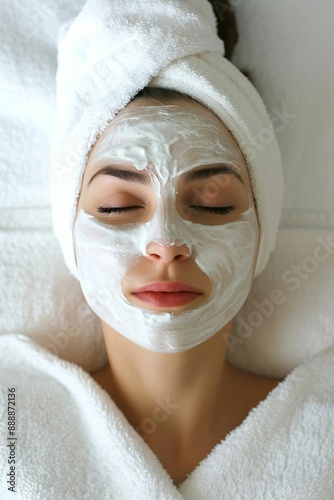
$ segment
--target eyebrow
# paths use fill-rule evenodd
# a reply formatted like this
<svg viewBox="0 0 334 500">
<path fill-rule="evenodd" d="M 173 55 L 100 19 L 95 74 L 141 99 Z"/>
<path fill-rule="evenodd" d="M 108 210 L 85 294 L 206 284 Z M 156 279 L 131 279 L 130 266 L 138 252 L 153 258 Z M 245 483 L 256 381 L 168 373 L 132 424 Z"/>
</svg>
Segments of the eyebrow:
<svg viewBox="0 0 334 500">
<path fill-rule="evenodd" d="M 206 179 L 213 176 L 221 174 L 230 174 L 236 176 L 244 185 L 244 181 L 241 176 L 234 168 L 229 165 L 223 164 L 220 165 L 207 167 L 192 171 L 185 174 L 183 181 L 184 184 L 192 182 L 192 181 Z"/>
<path fill-rule="evenodd" d="M 208 166 L 189 172 L 184 175 L 183 183 L 186 184 L 198 180 L 206 179 L 219 174 L 230 174 L 236 177 L 244 184 L 243 180 L 239 173 L 232 167 L 229 165 L 224 164 L 208 167 Z M 127 182 L 138 182 L 147 186 L 150 182 L 150 178 L 145 175 L 131 170 L 121 169 L 118 167 L 111 165 L 106 165 L 94 174 L 88 182 L 87 187 L 91 184 L 95 177 L 99 175 L 109 175 Z"/>
<path fill-rule="evenodd" d="M 92 176 L 87 185 L 88 186 L 91 184 L 95 177 L 99 175 L 109 175 L 122 180 L 129 182 L 138 182 L 146 185 L 150 183 L 150 178 L 143 174 L 130 170 L 124 170 L 112 165 L 107 165 L 99 170 Z"/>
</svg>

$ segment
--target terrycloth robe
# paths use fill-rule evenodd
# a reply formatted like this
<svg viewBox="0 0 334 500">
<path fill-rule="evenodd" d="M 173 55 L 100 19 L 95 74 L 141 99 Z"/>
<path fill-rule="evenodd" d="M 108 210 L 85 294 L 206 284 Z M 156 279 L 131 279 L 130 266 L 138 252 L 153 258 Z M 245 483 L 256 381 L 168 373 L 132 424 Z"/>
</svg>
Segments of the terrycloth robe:
<svg viewBox="0 0 334 500">
<path fill-rule="evenodd" d="M 23 335 L 7 334 L 0 336 L 0 472 L 0 499 L 29 500 L 124 500 L 193 500 L 268 499 L 291 500 L 332 500 L 334 496 L 334 346 L 328 348 L 293 371 L 252 410 L 241 424 L 226 436 L 199 464 L 178 488 L 147 444 L 131 425 L 106 392 L 81 368 L 50 353 Z M 13 393 L 15 387 L 15 435 L 9 436 L 7 415 L 8 395 Z M 12 449 L 15 456 L 15 495 L 8 490 L 7 477 L 9 470 L 8 458 Z"/>
</svg>

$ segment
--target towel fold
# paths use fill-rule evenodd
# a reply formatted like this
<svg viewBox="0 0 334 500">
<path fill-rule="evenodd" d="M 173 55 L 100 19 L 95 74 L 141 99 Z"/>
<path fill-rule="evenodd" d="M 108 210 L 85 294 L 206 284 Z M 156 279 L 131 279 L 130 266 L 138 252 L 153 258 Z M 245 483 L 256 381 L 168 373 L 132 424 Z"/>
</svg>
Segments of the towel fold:
<svg viewBox="0 0 334 500">
<path fill-rule="evenodd" d="M 243 422 L 215 447 L 178 488 L 173 483 L 169 475 L 145 442 L 133 428 L 109 396 L 92 378 L 89 374 L 74 364 L 61 360 L 22 335 L 0 335 L 0 434 L 2 438 L 0 445 L 0 497 L 5 500 L 13 498 L 13 493 L 8 491 L 5 476 L 8 471 L 7 426 L 7 408 L 8 388 L 15 388 L 16 416 L 15 445 L 16 499 L 21 500 L 92 500 L 161 500 L 228 500 L 241 497 L 246 500 L 282 499 L 287 500 L 332 500 L 334 493 L 334 347 L 327 348 L 307 363 L 297 368 L 270 393 L 267 398 L 251 411 Z"/>
</svg>

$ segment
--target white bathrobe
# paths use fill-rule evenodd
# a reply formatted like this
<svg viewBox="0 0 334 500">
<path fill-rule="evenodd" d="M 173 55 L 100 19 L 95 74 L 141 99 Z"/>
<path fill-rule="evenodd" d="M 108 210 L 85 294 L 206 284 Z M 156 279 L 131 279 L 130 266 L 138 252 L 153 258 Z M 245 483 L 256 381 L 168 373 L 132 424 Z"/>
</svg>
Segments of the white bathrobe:
<svg viewBox="0 0 334 500">
<path fill-rule="evenodd" d="M 293 270 L 294 265 L 309 267 L 319 237 L 324 242 L 329 237 L 334 241 L 333 153 L 334 67 L 332 63 L 334 1 L 322 0 L 321 7 L 313 0 L 252 0 L 242 1 L 234 0 L 239 32 L 239 42 L 236 48 L 234 61 L 238 67 L 249 71 L 274 120 L 283 160 L 286 198 L 276 248 L 266 269 L 254 282 L 251 292 L 240 314 L 253 334 L 239 341 L 230 355 L 232 364 L 257 374 L 283 377 L 304 359 L 334 343 L 334 248 L 322 250 L 323 261 L 315 263 L 316 270 L 302 271 L 303 280 Z M 61 24 L 79 13 L 86 0 L 23 0 L 0 2 L 0 18 L 4 28 L 0 32 L 0 119 L 1 125 L 0 146 L 0 335 L 13 331 L 24 333 L 56 354 L 91 371 L 102 367 L 107 361 L 99 320 L 88 307 L 77 281 L 69 274 L 51 227 L 48 169 L 51 136 L 55 119 L 55 77 L 57 54 L 57 37 Z M 281 290 L 284 302 L 262 317 L 262 324 L 254 328 L 249 317 L 259 309 L 253 304 L 265 302 L 276 289 Z M 281 281 L 287 272 L 288 283 Z"/>
<path fill-rule="evenodd" d="M 189 500 L 259 499 L 300 500 L 332 500 L 334 496 L 334 346 L 326 349 L 292 372 L 256 407 L 251 411 L 242 424 L 227 435 L 194 470 L 182 484 L 177 487 L 150 448 L 130 424 L 105 391 L 81 368 L 50 353 L 24 335 L 9 334 L 0 336 L 0 499 L 13 498 L 23 500 L 102 500 L 106 499 L 125 500 L 174 500 L 183 498 Z M 15 388 L 15 435 L 10 437 L 7 428 L 7 414 L 8 388 Z M 6 483 L 10 465 L 7 463 L 11 448 L 6 444 L 10 442 L 15 458 L 15 495 L 7 489 L 10 485 Z"/>
</svg>

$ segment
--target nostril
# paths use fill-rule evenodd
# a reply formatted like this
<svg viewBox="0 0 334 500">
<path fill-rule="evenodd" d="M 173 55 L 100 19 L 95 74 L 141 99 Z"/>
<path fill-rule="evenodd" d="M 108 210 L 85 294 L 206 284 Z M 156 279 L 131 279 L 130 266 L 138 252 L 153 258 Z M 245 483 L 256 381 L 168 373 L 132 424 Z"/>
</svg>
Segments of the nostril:
<svg viewBox="0 0 334 500">
<path fill-rule="evenodd" d="M 180 260 L 184 260 L 189 257 L 187 256 L 189 255 L 179 254 L 175 256 L 174 259 L 180 261 Z"/>
<path fill-rule="evenodd" d="M 188 259 L 191 253 L 188 247 L 184 244 L 180 246 L 172 245 L 167 245 L 155 242 L 151 242 L 147 247 L 146 252 L 146 257 L 147 257 L 153 260 L 163 260 L 167 262 L 175 261 L 180 261 Z"/>
<path fill-rule="evenodd" d="M 153 253 L 152 254 L 148 254 L 146 255 L 152 259 L 156 260 L 161 259 L 161 256 L 157 254 Z"/>
</svg>

